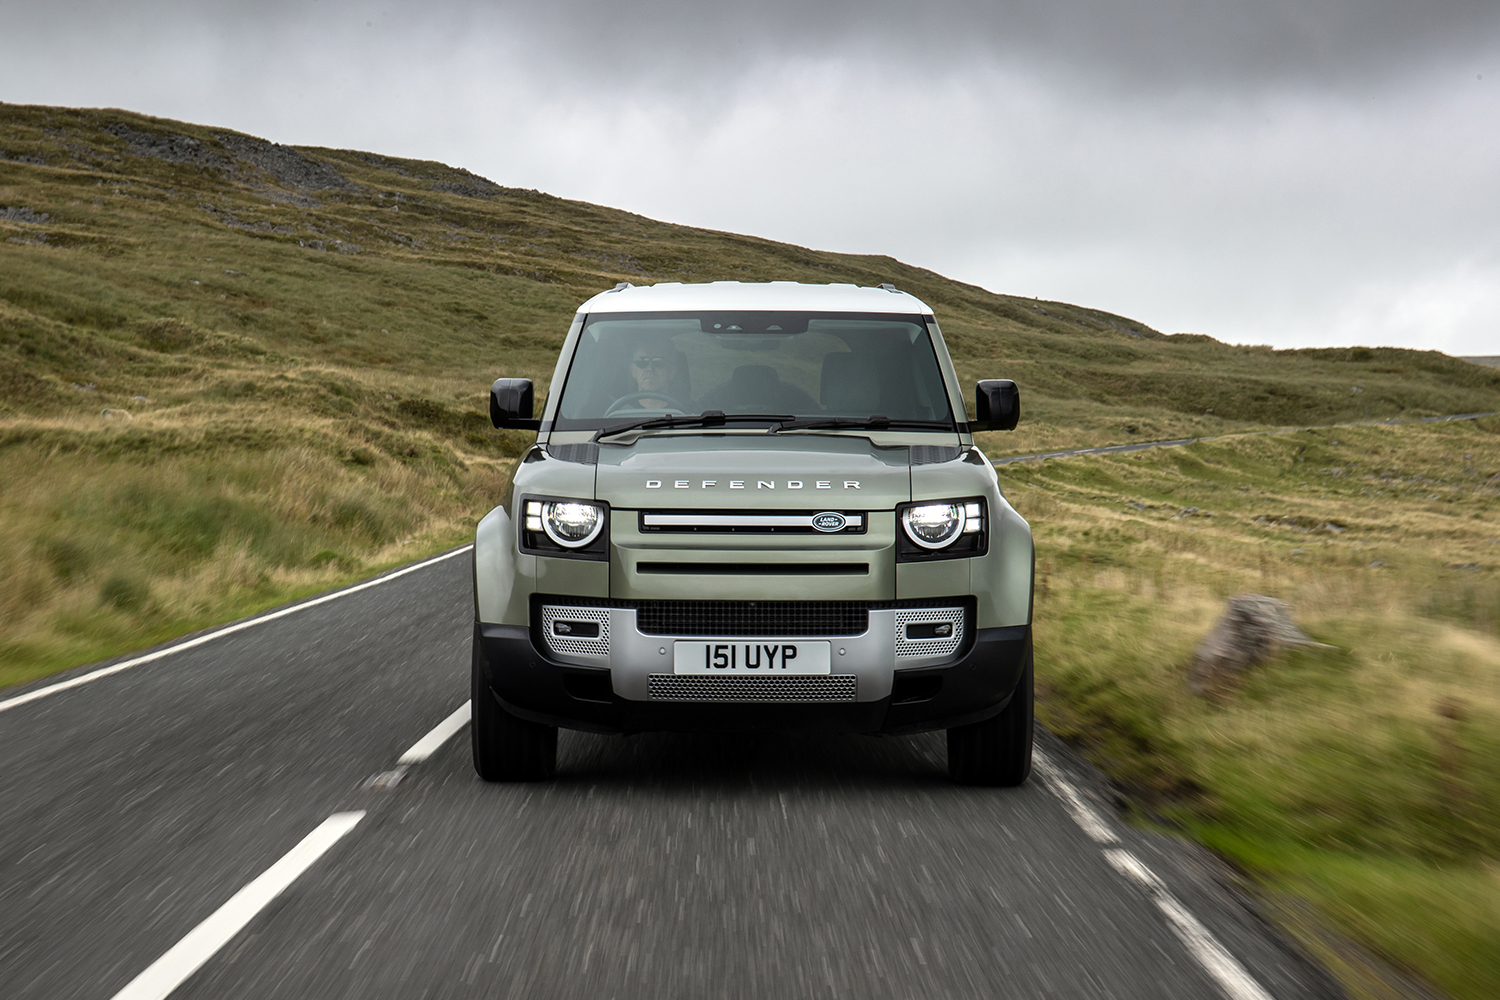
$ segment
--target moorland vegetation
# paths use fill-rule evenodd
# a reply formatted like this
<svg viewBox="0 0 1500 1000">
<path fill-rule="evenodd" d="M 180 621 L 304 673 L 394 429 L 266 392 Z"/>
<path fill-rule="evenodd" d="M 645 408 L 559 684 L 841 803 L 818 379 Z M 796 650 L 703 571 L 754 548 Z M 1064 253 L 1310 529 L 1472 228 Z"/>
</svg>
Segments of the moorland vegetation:
<svg viewBox="0 0 1500 1000">
<path fill-rule="evenodd" d="M 789 280 L 895 284 L 934 305 L 962 377 L 1013 376 L 1025 394 L 1021 429 L 982 441 L 991 456 L 1167 438 L 1220 436 L 1188 447 L 1002 466 L 1001 485 L 1037 530 L 1040 716 L 1120 781 L 1143 818 L 1193 834 L 1245 867 L 1283 923 L 1329 961 L 1358 995 L 1382 996 L 1372 968 L 1346 939 L 1459 997 L 1500 996 L 1500 539 L 1500 418 L 1422 425 L 1423 416 L 1500 410 L 1500 371 L 1434 353 L 1371 347 L 1281 351 L 1159 331 L 1097 309 L 988 292 L 885 257 L 843 255 L 682 226 L 495 183 L 443 164 L 341 150 L 284 147 L 238 133 L 119 112 L 0 105 L 0 686 L 143 646 L 456 545 L 502 496 L 527 435 L 489 429 L 484 395 L 495 376 L 530 376 L 544 395 L 569 315 L 581 300 L 619 281 Z M 1284 598 L 1324 649 L 1287 652 L 1211 699 L 1188 694 L 1190 653 L 1229 595 L 1250 590 Z M 1242 433 L 1279 426 L 1317 428 L 1279 436 Z"/>
</svg>

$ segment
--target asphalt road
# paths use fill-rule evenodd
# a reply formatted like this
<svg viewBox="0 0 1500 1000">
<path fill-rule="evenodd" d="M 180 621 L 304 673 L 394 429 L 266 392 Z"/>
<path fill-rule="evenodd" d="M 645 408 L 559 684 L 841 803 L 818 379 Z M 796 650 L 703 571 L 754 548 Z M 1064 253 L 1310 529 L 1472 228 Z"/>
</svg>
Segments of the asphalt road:
<svg viewBox="0 0 1500 1000">
<path fill-rule="evenodd" d="M 471 608 L 468 557 L 461 554 L 380 584 L 0 712 L 0 998 L 113 998 L 207 921 L 333 814 L 365 814 L 171 992 L 174 998 L 443 997 L 1110 997 L 1114 998 L 1327 997 L 1339 995 L 1227 889 L 1199 851 L 1122 825 L 1106 806 L 1095 776 L 1041 732 L 1049 771 L 1016 790 L 962 789 L 947 783 L 941 737 L 562 735 L 558 779 L 547 785 L 485 785 L 471 771 L 466 728 L 394 782 L 366 783 L 466 701 Z"/>
</svg>

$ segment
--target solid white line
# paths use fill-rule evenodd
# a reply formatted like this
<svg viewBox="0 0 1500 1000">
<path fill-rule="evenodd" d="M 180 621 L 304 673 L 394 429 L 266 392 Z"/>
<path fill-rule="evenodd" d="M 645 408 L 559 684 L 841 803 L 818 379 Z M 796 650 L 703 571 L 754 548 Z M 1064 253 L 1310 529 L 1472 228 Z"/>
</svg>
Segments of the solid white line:
<svg viewBox="0 0 1500 1000">
<path fill-rule="evenodd" d="M 271 902 L 363 818 L 365 813 L 360 811 L 332 815 L 261 875 L 244 887 L 115 995 L 113 1000 L 163 1000 L 248 924 L 256 914 Z"/>
<path fill-rule="evenodd" d="M 1115 843 L 1119 838 L 1083 799 L 1079 792 L 1063 776 L 1061 772 L 1049 758 L 1034 751 L 1033 764 L 1045 779 L 1048 785 L 1067 807 L 1076 822 L 1088 836 L 1100 843 Z"/>
<path fill-rule="evenodd" d="M 466 701 L 457 709 L 406 751 L 398 758 L 398 764 L 405 765 L 425 761 L 465 725 L 469 723 L 471 716 L 471 701 Z"/>
<path fill-rule="evenodd" d="M 118 663 L 47 687 L 37 689 L 0 702 L 0 712 L 148 663 L 200 646 L 219 638 L 378 586 L 441 561 L 466 553 L 473 548 L 472 543 L 451 551 L 362 583 L 285 608 L 222 627 L 173 646 Z"/>
</svg>

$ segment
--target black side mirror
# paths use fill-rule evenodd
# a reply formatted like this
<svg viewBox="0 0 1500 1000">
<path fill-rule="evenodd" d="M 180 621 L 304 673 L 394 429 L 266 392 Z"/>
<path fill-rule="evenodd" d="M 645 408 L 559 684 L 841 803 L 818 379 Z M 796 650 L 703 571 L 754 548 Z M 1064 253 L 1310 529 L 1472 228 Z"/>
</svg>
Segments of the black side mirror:
<svg viewBox="0 0 1500 1000">
<path fill-rule="evenodd" d="M 500 378 L 493 383 L 490 394 L 490 415 L 492 423 L 496 428 L 535 430 L 540 429 L 540 421 L 533 418 L 533 385 L 531 379 Z"/>
<path fill-rule="evenodd" d="M 1017 425 L 1020 414 L 1019 390 L 1014 381 L 1007 379 L 980 380 L 976 385 L 976 419 L 972 426 L 972 430 L 1013 430 Z"/>
</svg>

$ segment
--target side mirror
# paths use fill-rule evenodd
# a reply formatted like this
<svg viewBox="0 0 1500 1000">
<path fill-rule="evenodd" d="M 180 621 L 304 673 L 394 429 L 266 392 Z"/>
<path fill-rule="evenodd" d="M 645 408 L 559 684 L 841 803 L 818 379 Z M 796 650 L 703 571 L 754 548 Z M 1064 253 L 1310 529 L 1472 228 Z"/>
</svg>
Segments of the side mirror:
<svg viewBox="0 0 1500 1000">
<path fill-rule="evenodd" d="M 530 379 L 500 378 L 493 383 L 490 394 L 490 415 L 492 423 L 496 428 L 535 430 L 540 429 L 540 421 L 533 418 L 533 385 Z"/>
<path fill-rule="evenodd" d="M 1007 379 L 980 380 L 976 385 L 976 419 L 972 426 L 972 430 L 1013 430 L 1017 425 L 1020 414 L 1019 390 L 1014 381 Z"/>
</svg>

